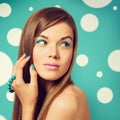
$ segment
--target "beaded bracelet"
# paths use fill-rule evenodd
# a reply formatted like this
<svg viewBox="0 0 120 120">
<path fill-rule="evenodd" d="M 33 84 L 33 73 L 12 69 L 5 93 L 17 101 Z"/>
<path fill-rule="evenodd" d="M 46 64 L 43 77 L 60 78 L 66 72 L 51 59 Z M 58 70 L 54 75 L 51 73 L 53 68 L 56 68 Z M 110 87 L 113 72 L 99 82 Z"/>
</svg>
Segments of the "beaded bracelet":
<svg viewBox="0 0 120 120">
<path fill-rule="evenodd" d="M 12 75 L 11 76 L 8 81 L 8 88 L 9 92 L 13 93 L 14 91 L 14 90 L 11 85 L 13 81 L 14 79 L 15 81 L 16 75 L 14 74 Z"/>
</svg>

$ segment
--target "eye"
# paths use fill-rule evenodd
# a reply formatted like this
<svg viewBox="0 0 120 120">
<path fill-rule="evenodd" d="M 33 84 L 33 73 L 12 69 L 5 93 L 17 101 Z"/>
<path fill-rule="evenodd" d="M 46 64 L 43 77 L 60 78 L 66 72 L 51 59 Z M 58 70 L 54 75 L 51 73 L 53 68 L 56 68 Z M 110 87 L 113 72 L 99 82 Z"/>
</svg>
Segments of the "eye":
<svg viewBox="0 0 120 120">
<path fill-rule="evenodd" d="M 66 41 L 63 41 L 61 44 L 62 47 L 70 47 L 71 46 L 70 42 Z"/>
<path fill-rule="evenodd" d="M 38 38 L 35 42 L 35 44 L 39 44 L 39 45 L 43 46 L 47 45 L 47 43 L 44 39 L 40 38 Z"/>
</svg>

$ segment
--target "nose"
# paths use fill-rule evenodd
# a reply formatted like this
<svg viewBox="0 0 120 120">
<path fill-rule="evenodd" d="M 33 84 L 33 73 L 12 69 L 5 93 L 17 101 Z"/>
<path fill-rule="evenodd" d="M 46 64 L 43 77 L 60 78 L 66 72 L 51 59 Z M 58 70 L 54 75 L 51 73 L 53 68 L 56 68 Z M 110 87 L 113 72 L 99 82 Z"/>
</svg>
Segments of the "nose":
<svg viewBox="0 0 120 120">
<path fill-rule="evenodd" d="M 58 59 L 59 57 L 59 52 L 57 46 L 50 46 L 48 53 L 49 51 L 49 58 L 51 58 Z"/>
</svg>

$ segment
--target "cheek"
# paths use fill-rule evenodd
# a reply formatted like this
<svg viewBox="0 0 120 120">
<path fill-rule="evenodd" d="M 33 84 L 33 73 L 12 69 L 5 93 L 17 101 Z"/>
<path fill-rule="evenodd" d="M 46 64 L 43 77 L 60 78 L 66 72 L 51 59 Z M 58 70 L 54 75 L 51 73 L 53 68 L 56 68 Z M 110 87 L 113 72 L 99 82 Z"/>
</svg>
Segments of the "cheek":
<svg viewBox="0 0 120 120">
<path fill-rule="evenodd" d="M 35 47 L 33 50 L 33 61 L 34 65 L 38 64 L 38 61 L 39 63 L 42 57 L 42 53 L 41 55 L 40 50 Z"/>
<path fill-rule="evenodd" d="M 37 60 L 38 52 L 34 47 L 33 52 L 33 62 L 35 62 Z"/>
<path fill-rule="evenodd" d="M 68 53 L 63 56 L 63 64 L 66 68 L 67 69 L 68 69 L 71 63 L 72 57 L 72 52 Z"/>
</svg>

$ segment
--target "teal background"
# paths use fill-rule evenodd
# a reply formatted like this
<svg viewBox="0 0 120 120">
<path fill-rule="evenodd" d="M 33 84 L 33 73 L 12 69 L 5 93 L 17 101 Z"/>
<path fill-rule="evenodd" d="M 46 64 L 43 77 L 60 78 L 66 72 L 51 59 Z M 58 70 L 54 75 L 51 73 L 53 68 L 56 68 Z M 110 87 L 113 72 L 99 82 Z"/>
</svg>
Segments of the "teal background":
<svg viewBox="0 0 120 120">
<path fill-rule="evenodd" d="M 75 20 L 77 26 L 79 39 L 77 55 L 72 74 L 72 78 L 77 86 L 83 89 L 87 97 L 90 109 L 91 116 L 91 120 L 120 120 L 120 7 L 120 0 L 115 0 L 111 1 L 108 5 L 99 8 L 91 7 L 83 2 L 85 1 L 79 0 L 28 0 L 0 0 L 0 82 L 0 120 L 11 120 L 13 103 L 13 97 L 12 99 L 13 94 L 8 93 L 7 88 L 7 81 L 6 79 L 9 74 L 5 74 L 12 69 L 6 65 L 6 61 L 3 56 L 7 56 L 13 65 L 16 62 L 18 49 L 19 45 L 11 45 L 7 37 L 9 31 L 14 28 L 23 29 L 25 23 L 29 16 L 37 10 L 46 7 L 54 6 L 58 5 L 67 11 L 72 15 Z M 98 21 L 98 27 L 93 31 L 87 31 L 83 28 L 81 24 L 81 20 L 85 14 L 90 14 L 95 15 Z M 5 17 L 1 16 L 1 12 L 5 11 L 7 9 L 1 10 L 1 3 L 7 3 L 11 8 L 11 14 Z M 79 65 L 77 61 L 78 56 L 83 54 L 86 56 L 88 61 L 85 65 Z M 117 49 L 117 53 L 114 58 L 113 63 L 117 68 L 116 70 L 114 66 L 113 69 L 108 62 L 109 60 L 109 55 Z M 100 76 L 95 74 L 99 71 L 103 74 Z M 97 93 L 102 89 L 104 91 L 99 94 Z M 29 10 L 29 7 L 33 7 L 32 11 Z M 2 73 L 3 69 L 7 72 Z M 114 10 L 114 6 L 118 7 Z M 81 57 L 79 64 L 83 58 Z M 86 60 L 83 60 L 84 64 Z M 100 1 L 98 0 L 95 2 Z M 108 88 L 104 89 L 101 88 Z M 7 93 L 9 96 L 8 98 Z M 98 95 L 100 98 L 99 100 Z M 94 22 L 91 23 L 94 24 Z"/>
</svg>

